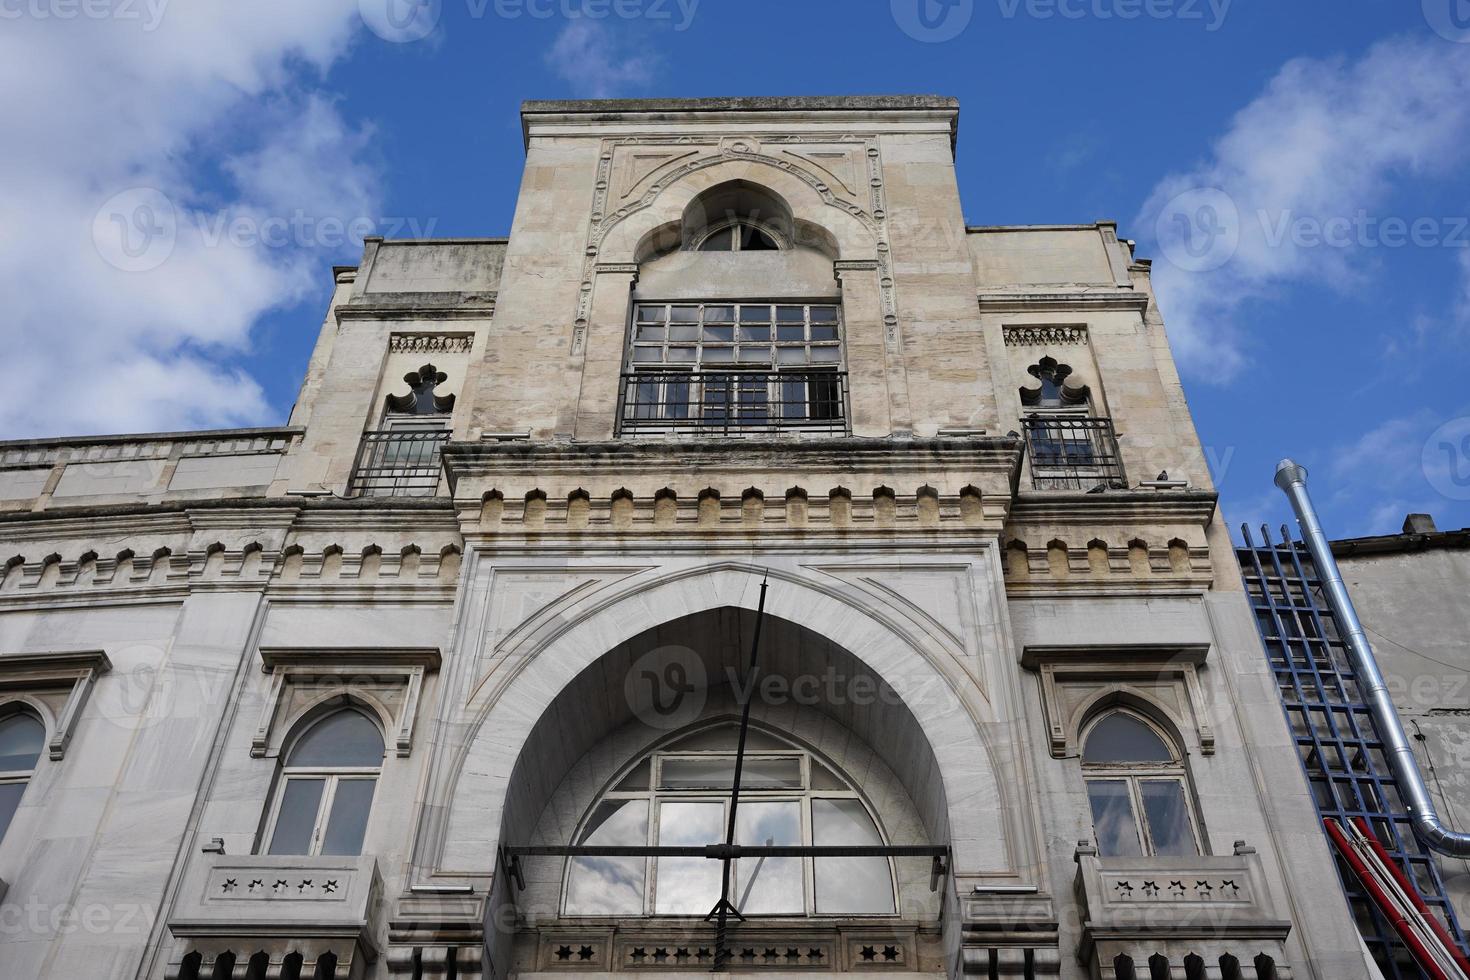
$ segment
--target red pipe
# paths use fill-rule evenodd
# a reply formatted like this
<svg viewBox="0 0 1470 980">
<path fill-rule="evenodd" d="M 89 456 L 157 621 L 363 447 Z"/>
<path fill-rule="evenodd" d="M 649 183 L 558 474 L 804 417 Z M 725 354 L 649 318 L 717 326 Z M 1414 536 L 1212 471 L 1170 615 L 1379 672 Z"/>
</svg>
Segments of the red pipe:
<svg viewBox="0 0 1470 980">
<path fill-rule="evenodd" d="M 1466 974 L 1470 976 L 1470 961 L 1437 916 L 1433 914 L 1404 870 L 1389 854 L 1379 839 L 1375 835 L 1365 818 L 1355 818 L 1353 822 L 1380 860 L 1389 870 L 1421 916 L 1427 921 L 1447 951 Z"/>
<path fill-rule="evenodd" d="M 1347 862 L 1351 867 L 1380 910 L 1391 923 L 1421 967 L 1435 980 L 1456 980 L 1444 972 L 1405 916 L 1398 909 L 1361 856 L 1356 852 L 1342 827 L 1332 818 L 1324 818 L 1324 824 L 1329 836 Z"/>
</svg>

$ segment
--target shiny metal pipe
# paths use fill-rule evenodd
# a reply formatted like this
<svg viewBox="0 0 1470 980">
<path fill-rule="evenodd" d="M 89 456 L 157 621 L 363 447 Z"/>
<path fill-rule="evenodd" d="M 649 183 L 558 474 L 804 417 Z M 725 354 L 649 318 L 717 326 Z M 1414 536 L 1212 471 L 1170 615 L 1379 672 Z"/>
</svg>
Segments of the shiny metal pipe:
<svg viewBox="0 0 1470 980">
<path fill-rule="evenodd" d="M 1278 465 L 1274 483 L 1286 494 L 1297 516 L 1302 533 L 1354 669 L 1361 697 L 1368 705 L 1384 747 L 1386 758 L 1409 812 L 1414 829 L 1426 846 L 1439 853 L 1460 858 L 1470 857 L 1470 834 L 1453 832 L 1442 823 L 1431 798 L 1421 770 L 1346 587 L 1307 490 L 1307 470 L 1288 458 Z"/>
</svg>

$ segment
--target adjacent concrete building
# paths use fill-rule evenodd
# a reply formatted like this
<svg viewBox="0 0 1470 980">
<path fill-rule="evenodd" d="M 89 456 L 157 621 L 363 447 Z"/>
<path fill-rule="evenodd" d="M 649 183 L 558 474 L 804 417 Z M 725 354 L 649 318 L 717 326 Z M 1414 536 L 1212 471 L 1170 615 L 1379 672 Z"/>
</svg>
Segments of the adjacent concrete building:
<svg viewBox="0 0 1470 980">
<path fill-rule="evenodd" d="M 967 228 L 954 173 L 958 104 L 942 97 L 534 102 L 523 107 L 527 160 L 508 239 L 367 242 L 360 266 L 342 270 L 290 422 L 281 428 L 0 443 L 0 796 L 1 852 L 0 976 L 49 978 L 476 977 L 568 973 L 847 972 L 1029 978 L 1350 978 L 1370 976 L 1260 645 L 1143 261 L 1111 224 Z M 703 916 L 721 896 L 722 861 L 652 849 L 724 842 L 742 703 L 752 708 L 735 844 L 797 849 L 734 861 L 729 897 L 745 915 L 722 940 Z M 759 622 L 761 676 L 752 690 L 744 670 Z"/>
</svg>

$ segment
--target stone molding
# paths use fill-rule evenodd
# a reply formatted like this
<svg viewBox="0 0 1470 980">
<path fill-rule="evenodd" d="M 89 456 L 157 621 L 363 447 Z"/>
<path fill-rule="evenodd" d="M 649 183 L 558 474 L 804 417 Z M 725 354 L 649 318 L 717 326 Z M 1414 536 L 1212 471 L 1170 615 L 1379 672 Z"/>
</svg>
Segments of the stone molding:
<svg viewBox="0 0 1470 980">
<path fill-rule="evenodd" d="M 0 704 L 20 694 L 31 695 L 22 699 L 33 707 L 37 705 L 36 692 L 59 688 L 67 692 L 60 708 L 47 720 L 51 722 L 47 745 L 49 758 L 54 761 L 63 759 L 83 710 L 99 675 L 111 670 L 111 663 L 104 651 L 54 652 L 11 655 L 0 655 Z"/>
<path fill-rule="evenodd" d="M 277 746 L 297 722 L 323 699 L 319 697 L 282 719 L 286 691 L 290 685 L 326 679 L 339 680 L 325 692 L 325 698 L 348 696 L 362 700 L 377 711 L 398 757 L 407 758 L 412 754 L 415 726 L 425 673 L 438 670 L 442 661 L 439 647 L 408 648 L 386 647 L 261 647 L 262 670 L 273 678 L 251 741 L 250 754 L 256 758 L 265 757 L 273 745 Z M 396 710 L 370 690 L 384 683 L 403 688 Z"/>
<path fill-rule="evenodd" d="M 980 313 L 1058 313 L 1100 311 L 1120 311 L 1147 312 L 1150 297 L 1145 293 L 1124 289 L 1114 289 L 1106 292 L 1061 291 L 1030 293 L 983 293 L 976 296 Z"/>
<path fill-rule="evenodd" d="M 1053 758 L 1073 757 L 1079 753 L 1079 730 L 1083 722 L 1109 700 L 1120 696 L 1147 703 L 1156 711 L 1165 714 L 1180 732 L 1192 727 L 1203 755 L 1215 753 L 1215 730 L 1196 669 L 1205 663 L 1209 648 L 1207 644 L 1157 644 L 1141 643 L 1064 646 L 1027 645 L 1022 652 L 1021 666 L 1039 673 L 1043 713 Z M 1178 695 L 1174 705 L 1165 705 L 1147 689 L 1147 685 L 1174 687 Z M 1079 699 L 1065 699 L 1063 688 L 1090 683 L 1097 689 Z"/>
</svg>

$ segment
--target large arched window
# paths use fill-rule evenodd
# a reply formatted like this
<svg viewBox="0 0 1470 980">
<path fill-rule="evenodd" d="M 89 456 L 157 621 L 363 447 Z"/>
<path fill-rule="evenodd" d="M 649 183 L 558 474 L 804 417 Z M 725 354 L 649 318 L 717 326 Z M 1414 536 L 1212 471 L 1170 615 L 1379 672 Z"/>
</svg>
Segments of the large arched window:
<svg viewBox="0 0 1470 980">
<path fill-rule="evenodd" d="M 1140 716 L 1126 710 L 1110 711 L 1093 722 L 1084 735 L 1082 762 L 1100 855 L 1107 856 L 1185 856 L 1198 854 L 1198 834 L 1189 798 L 1184 765 L 1171 740 Z"/>
<path fill-rule="evenodd" d="M 297 739 L 286 755 L 268 837 L 271 855 L 360 855 L 378 778 L 385 752 L 382 734 L 375 723 L 355 708 L 341 708 L 315 722 Z"/>
<path fill-rule="evenodd" d="M 681 738 L 638 760 L 590 810 L 575 838 L 578 845 L 705 845 L 725 841 L 736 744 L 736 726 L 723 724 Z M 812 754 L 770 734 L 752 729 L 748 737 L 735 841 L 745 845 L 879 845 L 885 842 L 879 826 L 852 783 Z M 743 915 L 838 915 L 895 913 L 894 875 L 888 858 L 780 858 L 733 861 L 731 899 Z M 706 858 L 573 858 L 568 864 L 564 905 L 567 915 L 707 915 L 721 895 L 721 864 Z"/>
<path fill-rule="evenodd" d="M 19 806 L 27 786 L 35 771 L 46 737 L 45 727 L 35 716 L 25 711 L 18 711 L 0 719 L 0 840 L 2 840 Z"/>
</svg>

